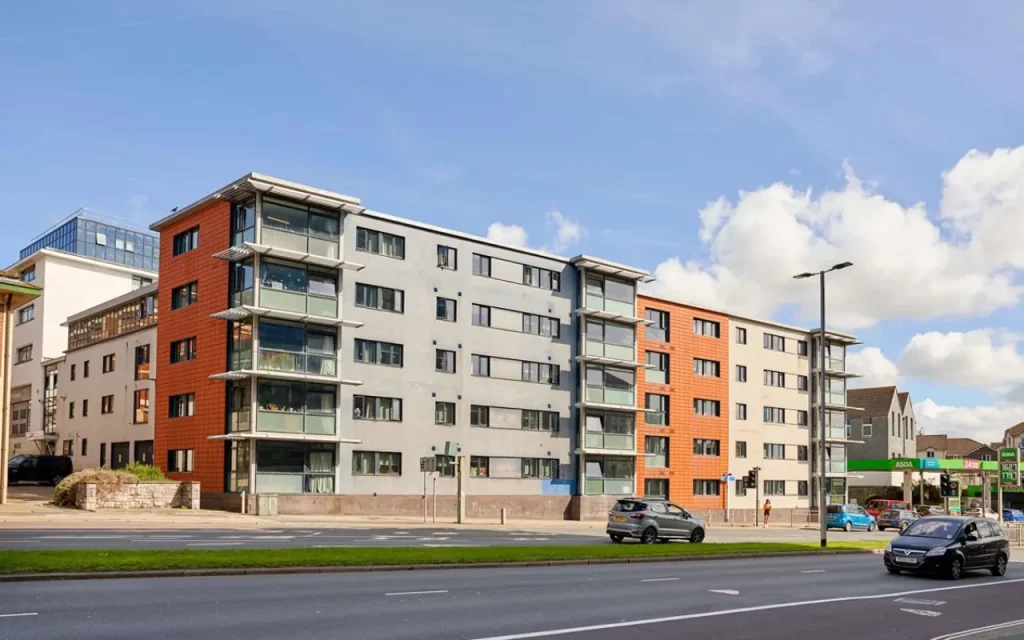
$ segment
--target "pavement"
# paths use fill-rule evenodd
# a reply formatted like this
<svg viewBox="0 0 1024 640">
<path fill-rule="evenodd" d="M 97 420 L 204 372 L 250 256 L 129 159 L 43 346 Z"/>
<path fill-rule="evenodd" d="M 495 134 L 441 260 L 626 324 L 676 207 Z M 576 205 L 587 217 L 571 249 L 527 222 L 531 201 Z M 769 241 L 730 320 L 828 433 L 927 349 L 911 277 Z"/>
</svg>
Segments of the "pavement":
<svg viewBox="0 0 1024 640">
<path fill-rule="evenodd" d="M 601 565 L 383 573 L 138 579 L 0 584 L 0 638 L 107 640 L 164 637 L 219 640 L 225 637 L 265 640 L 284 638 L 386 640 L 525 640 L 529 638 L 588 639 L 716 637 L 732 639 L 822 637 L 838 640 L 879 636 L 892 640 L 929 640 L 947 633 L 1022 619 L 1019 602 L 1024 584 L 1024 569 L 1016 565 L 1002 579 L 978 572 L 956 583 L 936 579 L 888 575 L 878 556 L 834 556 L 630 565 Z"/>
</svg>

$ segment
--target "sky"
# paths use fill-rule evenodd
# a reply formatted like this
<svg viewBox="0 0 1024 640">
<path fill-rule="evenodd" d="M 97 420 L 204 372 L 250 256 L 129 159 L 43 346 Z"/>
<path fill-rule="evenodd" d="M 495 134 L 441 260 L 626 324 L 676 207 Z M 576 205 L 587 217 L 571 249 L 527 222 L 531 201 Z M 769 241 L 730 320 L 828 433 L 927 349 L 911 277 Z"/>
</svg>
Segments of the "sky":
<svg viewBox="0 0 1024 640">
<path fill-rule="evenodd" d="M 81 206 L 143 226 L 253 170 L 359 197 L 371 209 L 569 256 L 585 253 L 648 269 L 657 276 L 653 291 L 690 302 L 807 326 L 817 326 L 817 283 L 790 278 L 849 260 L 854 267 L 828 276 L 828 324 L 862 338 L 849 366 L 864 374 L 859 385 L 896 384 L 910 393 L 923 431 L 995 440 L 1024 417 L 1024 321 L 1021 314 L 1024 231 L 1024 91 L 1018 64 L 1024 57 L 1024 3 L 1012 2 L 779 0 L 694 2 L 660 0 L 457 1 L 178 0 L 172 3 L 46 1 L 0 4 L 0 261 L 10 265 L 29 240 Z"/>
</svg>

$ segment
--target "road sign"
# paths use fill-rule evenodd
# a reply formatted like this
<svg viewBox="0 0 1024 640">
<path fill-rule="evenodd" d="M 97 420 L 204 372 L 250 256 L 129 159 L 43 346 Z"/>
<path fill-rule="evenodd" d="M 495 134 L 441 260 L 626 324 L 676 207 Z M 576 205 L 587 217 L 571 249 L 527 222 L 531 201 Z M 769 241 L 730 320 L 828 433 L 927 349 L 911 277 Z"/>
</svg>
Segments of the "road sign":
<svg viewBox="0 0 1024 640">
<path fill-rule="evenodd" d="M 1000 484 L 1003 486 L 1020 486 L 1020 452 L 1017 448 L 1008 447 L 999 449 L 999 458 Z"/>
<path fill-rule="evenodd" d="M 721 482 L 725 483 L 734 482 L 735 478 L 731 473 L 727 473 L 721 477 Z"/>
<path fill-rule="evenodd" d="M 428 457 L 420 457 L 420 471 L 426 473 L 432 473 L 437 471 L 437 459 L 433 456 Z"/>
</svg>

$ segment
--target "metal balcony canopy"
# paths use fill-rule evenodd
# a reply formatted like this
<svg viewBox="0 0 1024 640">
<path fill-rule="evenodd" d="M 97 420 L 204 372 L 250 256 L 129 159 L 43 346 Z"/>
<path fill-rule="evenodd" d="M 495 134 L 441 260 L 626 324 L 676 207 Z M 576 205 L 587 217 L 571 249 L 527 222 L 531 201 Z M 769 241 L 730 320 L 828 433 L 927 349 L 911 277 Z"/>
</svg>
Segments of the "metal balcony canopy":
<svg viewBox="0 0 1024 640">
<path fill-rule="evenodd" d="M 252 317 L 261 317 L 311 324 L 331 326 L 343 326 L 351 328 L 361 328 L 364 323 L 357 321 L 315 315 L 311 314 L 259 307 L 247 305 L 242 305 L 211 314 L 212 318 L 230 321 L 237 321 Z"/>
<path fill-rule="evenodd" d="M 361 444 L 362 440 L 349 438 L 341 438 L 336 436 L 298 433 L 251 432 L 235 432 L 208 436 L 207 440 L 227 441 L 262 440 L 285 441 L 301 441 L 349 444 Z"/>
<path fill-rule="evenodd" d="M 853 346 L 862 344 L 856 337 L 849 334 L 827 330 L 826 331 L 826 338 L 829 342 L 840 343 L 849 346 Z M 821 331 L 820 327 L 818 328 L 809 330 L 809 332 L 812 336 L 816 337 L 820 335 Z"/>
<path fill-rule="evenodd" d="M 571 259 L 569 262 L 580 268 L 603 275 L 646 283 L 653 282 L 655 278 L 647 271 L 594 257 L 581 254 Z"/>
</svg>

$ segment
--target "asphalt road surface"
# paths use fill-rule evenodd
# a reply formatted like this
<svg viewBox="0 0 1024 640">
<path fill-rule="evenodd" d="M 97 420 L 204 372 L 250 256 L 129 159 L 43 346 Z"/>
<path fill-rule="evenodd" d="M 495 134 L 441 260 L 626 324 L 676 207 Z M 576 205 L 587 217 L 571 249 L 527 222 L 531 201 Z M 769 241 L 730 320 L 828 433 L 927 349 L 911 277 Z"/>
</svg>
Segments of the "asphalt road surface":
<svg viewBox="0 0 1024 640">
<path fill-rule="evenodd" d="M 474 529 L 469 527 L 405 528 L 394 527 L 350 528 L 328 528 L 190 529 L 186 528 L 146 529 L 113 528 L 107 529 L 0 529 L 0 549 L 14 550 L 81 549 L 277 548 L 353 546 L 358 547 L 410 546 L 415 547 L 588 544 L 611 544 L 602 529 L 556 532 L 517 529 L 513 525 L 506 529 Z M 803 542 L 818 541 L 818 531 L 790 529 L 713 528 L 708 531 L 707 542 Z M 896 535 L 892 532 L 838 532 L 830 532 L 830 539 L 835 541 L 864 539 L 888 540 Z"/>
<path fill-rule="evenodd" d="M 1019 604 L 1024 588 L 1024 575 L 1015 564 L 1003 579 L 974 573 L 960 582 L 887 574 L 878 555 L 726 561 L 372 573 L 0 583 L 0 638 L 104 640 L 158 638 L 277 640 L 281 638 L 387 640 L 479 640 L 669 638 L 762 638 L 826 637 L 837 640 L 883 637 L 889 640 L 927 640 L 957 631 L 1023 619 Z"/>
</svg>

